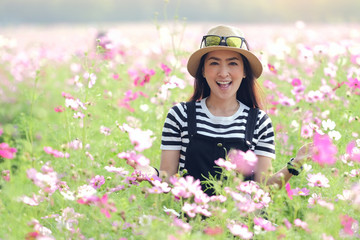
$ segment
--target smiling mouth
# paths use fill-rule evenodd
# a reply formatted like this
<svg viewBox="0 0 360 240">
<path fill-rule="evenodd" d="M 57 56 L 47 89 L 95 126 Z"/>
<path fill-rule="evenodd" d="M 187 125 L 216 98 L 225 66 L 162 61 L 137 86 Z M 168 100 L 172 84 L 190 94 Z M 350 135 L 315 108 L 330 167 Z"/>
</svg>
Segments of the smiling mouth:
<svg viewBox="0 0 360 240">
<path fill-rule="evenodd" d="M 230 81 L 231 82 L 227 81 L 216 81 L 217 85 L 221 87 L 221 88 L 225 88 L 231 85 L 233 83 Z"/>
</svg>

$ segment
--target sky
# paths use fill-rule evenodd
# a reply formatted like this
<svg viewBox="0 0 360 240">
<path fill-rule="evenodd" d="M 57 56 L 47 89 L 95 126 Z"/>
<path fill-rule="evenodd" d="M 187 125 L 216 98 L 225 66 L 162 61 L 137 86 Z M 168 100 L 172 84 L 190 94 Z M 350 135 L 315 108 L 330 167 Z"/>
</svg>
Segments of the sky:
<svg viewBox="0 0 360 240">
<path fill-rule="evenodd" d="M 33 24 L 70 23 L 121 22 L 149 22 L 157 20 L 162 21 L 167 21 L 176 19 L 185 20 L 189 22 L 206 22 L 213 21 L 232 22 L 255 23 L 285 23 L 294 22 L 300 20 L 305 22 L 318 23 L 360 23 L 360 0 L 0 0 L 0 25 Z"/>
</svg>

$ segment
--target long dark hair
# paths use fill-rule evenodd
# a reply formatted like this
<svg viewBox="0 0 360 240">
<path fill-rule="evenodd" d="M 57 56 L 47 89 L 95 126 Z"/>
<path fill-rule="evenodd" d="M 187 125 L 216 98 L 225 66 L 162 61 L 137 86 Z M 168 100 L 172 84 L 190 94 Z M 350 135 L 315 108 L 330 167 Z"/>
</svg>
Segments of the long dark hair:
<svg viewBox="0 0 360 240">
<path fill-rule="evenodd" d="M 258 108 L 263 109 L 263 92 L 260 86 L 257 82 L 254 76 L 247 58 L 240 54 L 241 55 L 244 67 L 244 71 L 246 76 L 243 80 L 237 92 L 236 97 L 239 101 L 251 108 Z M 194 84 L 194 91 L 192 96 L 190 97 L 189 101 L 195 101 L 200 100 L 210 95 L 210 88 L 206 80 L 203 76 L 203 70 L 205 59 L 207 54 L 202 56 L 200 61 L 199 66 L 197 70 L 195 79 Z"/>
</svg>

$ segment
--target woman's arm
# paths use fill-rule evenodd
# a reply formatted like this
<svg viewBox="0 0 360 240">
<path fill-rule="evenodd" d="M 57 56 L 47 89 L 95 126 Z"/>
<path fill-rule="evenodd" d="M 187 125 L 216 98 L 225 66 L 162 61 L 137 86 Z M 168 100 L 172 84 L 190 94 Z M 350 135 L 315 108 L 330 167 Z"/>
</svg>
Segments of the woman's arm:
<svg viewBox="0 0 360 240">
<path fill-rule="evenodd" d="M 271 173 L 272 165 L 272 159 L 268 157 L 262 156 L 258 156 L 258 162 L 257 166 L 255 170 L 255 181 L 261 183 L 268 185 L 276 185 L 280 188 L 289 181 L 289 179 L 293 176 L 288 170 L 287 165 L 280 170 L 274 174 Z M 313 148 L 313 144 L 309 143 L 301 147 L 297 153 L 296 157 L 295 157 L 293 162 L 299 169 L 305 160 L 309 158 L 312 154 Z"/>
<path fill-rule="evenodd" d="M 161 160 L 159 172 L 159 177 L 161 178 L 168 183 L 169 183 L 169 178 L 174 175 L 178 172 L 178 168 L 180 155 L 180 150 L 162 150 L 161 155 Z M 140 171 L 142 175 L 138 179 L 138 181 L 142 181 L 145 179 L 144 176 L 148 176 L 149 177 L 154 175 L 158 175 L 158 173 L 155 167 L 149 165 L 143 166 L 138 165 L 136 166 L 132 166 L 136 171 Z"/>
<path fill-rule="evenodd" d="M 161 155 L 160 171 L 160 175 L 159 177 L 163 179 L 167 182 L 169 183 L 169 178 L 174 175 L 178 172 L 179 162 L 180 154 L 180 150 L 162 150 Z"/>
</svg>

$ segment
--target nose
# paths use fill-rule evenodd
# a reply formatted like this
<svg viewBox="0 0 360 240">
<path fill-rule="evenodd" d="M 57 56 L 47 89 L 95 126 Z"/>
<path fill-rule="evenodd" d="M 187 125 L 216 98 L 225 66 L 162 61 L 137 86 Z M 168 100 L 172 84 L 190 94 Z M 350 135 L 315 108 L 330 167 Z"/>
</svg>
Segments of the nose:
<svg viewBox="0 0 360 240">
<path fill-rule="evenodd" d="M 228 67 L 226 65 L 222 64 L 221 64 L 218 72 L 218 76 L 224 78 L 228 77 L 229 75 Z"/>
</svg>

